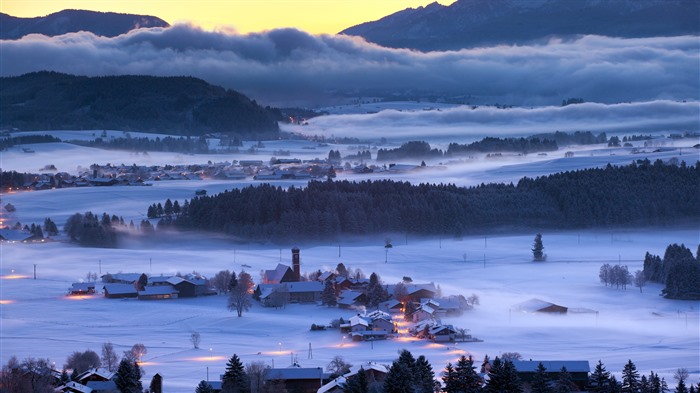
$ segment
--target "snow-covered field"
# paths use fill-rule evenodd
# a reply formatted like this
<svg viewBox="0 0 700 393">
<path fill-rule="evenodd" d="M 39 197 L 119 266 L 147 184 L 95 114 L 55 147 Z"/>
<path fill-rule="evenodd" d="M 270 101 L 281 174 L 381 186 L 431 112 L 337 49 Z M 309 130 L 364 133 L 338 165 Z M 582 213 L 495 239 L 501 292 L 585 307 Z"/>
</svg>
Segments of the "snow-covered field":
<svg viewBox="0 0 700 393">
<path fill-rule="evenodd" d="M 624 291 L 604 287 L 598 280 L 598 270 L 603 263 L 623 263 L 633 272 L 641 268 L 645 251 L 662 255 L 668 243 L 683 243 L 694 251 L 700 241 L 699 226 L 543 233 L 547 262 L 533 264 L 530 251 L 534 232 L 442 239 L 395 238 L 386 263 L 383 238 L 349 242 L 338 244 L 301 245 L 302 272 L 334 267 L 340 262 L 368 273 L 376 271 L 386 283 L 396 283 L 405 275 L 417 282 L 439 283 L 444 295 L 477 293 L 482 303 L 475 310 L 444 321 L 466 329 L 485 342 L 443 345 L 403 338 L 370 344 L 345 342 L 338 331 L 309 332 L 311 323 L 324 324 L 336 318 L 352 316 L 352 312 L 312 305 L 290 305 L 282 311 L 255 306 L 240 319 L 226 309 L 225 296 L 161 301 L 111 300 L 99 296 L 77 299 L 64 296 L 70 283 L 83 279 L 88 272 L 143 272 L 156 275 L 195 271 L 211 276 L 221 269 L 246 270 L 257 280 L 261 269 L 273 269 L 279 262 L 291 264 L 290 246 L 239 244 L 208 235 L 175 235 L 161 244 L 128 244 L 122 249 L 91 249 L 58 242 L 39 244 L 0 244 L 0 362 L 5 363 L 9 357 L 48 357 L 60 367 L 71 352 L 91 349 L 99 352 L 102 342 L 112 342 L 117 350 L 126 350 L 138 342 L 149 348 L 144 362 L 146 386 L 154 372 L 162 373 L 167 392 L 191 392 L 208 371 L 212 380 L 222 373 L 227 359 L 236 352 L 244 362 L 261 361 L 277 367 L 290 365 L 293 355 L 304 367 L 324 367 L 337 354 L 354 364 L 366 361 L 391 362 L 402 347 L 427 356 L 436 371 L 466 352 L 479 359 L 517 350 L 527 359 L 603 361 L 608 369 L 619 373 L 628 359 L 632 359 L 643 374 L 653 370 L 670 380 L 675 368 L 689 368 L 692 382 L 697 382 L 700 374 L 699 302 L 667 300 L 659 296 L 661 285 L 649 284 L 641 294 L 635 287 Z M 61 226 L 71 213 L 88 211 L 121 215 L 126 220 L 141 220 L 149 204 L 170 198 L 180 200 L 193 197 L 195 189 L 206 188 L 210 194 L 251 183 L 214 181 L 160 182 L 151 187 L 78 188 L 2 194 L 2 204 L 12 203 L 18 210 L 6 219 L 29 224 L 50 217 Z M 699 158 L 697 150 L 687 148 L 698 141 L 686 140 L 662 152 L 633 155 L 626 149 L 606 149 L 599 145 L 577 150 L 574 158 L 563 159 L 563 150 L 544 156 L 515 157 L 502 161 L 475 160 L 420 174 L 391 175 L 400 180 L 456 183 L 466 185 L 492 181 L 516 181 L 521 177 L 595 166 L 630 163 L 634 159 L 678 158 L 693 162 Z M 35 171 L 49 163 L 70 173 L 94 163 L 150 163 L 154 165 L 232 160 L 240 156 L 150 153 L 146 156 L 57 144 L 33 145 L 34 155 L 15 150 L 2 153 L 2 170 Z M 524 314 L 513 311 L 512 305 L 535 297 L 572 308 L 585 308 L 596 312 L 559 316 Z M 300 154 L 324 157 L 332 146 L 312 150 L 307 142 L 265 142 L 268 150 L 284 148 Z M 194 350 L 189 340 L 191 332 L 201 333 L 201 349 Z M 261 154 L 256 159 L 269 160 L 269 155 Z M 32 278 L 35 264 L 38 279 Z M 358 178 L 345 173 L 339 177 Z"/>
</svg>

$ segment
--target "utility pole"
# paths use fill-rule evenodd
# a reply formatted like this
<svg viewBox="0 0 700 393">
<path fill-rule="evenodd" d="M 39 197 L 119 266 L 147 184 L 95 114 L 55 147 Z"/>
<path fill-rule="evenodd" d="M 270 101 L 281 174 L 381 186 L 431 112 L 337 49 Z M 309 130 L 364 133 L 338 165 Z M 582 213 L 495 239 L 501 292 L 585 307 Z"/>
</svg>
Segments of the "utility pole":
<svg viewBox="0 0 700 393">
<path fill-rule="evenodd" d="M 33 264 L 34 268 L 34 280 L 36 280 L 36 270 L 37 264 Z"/>
</svg>

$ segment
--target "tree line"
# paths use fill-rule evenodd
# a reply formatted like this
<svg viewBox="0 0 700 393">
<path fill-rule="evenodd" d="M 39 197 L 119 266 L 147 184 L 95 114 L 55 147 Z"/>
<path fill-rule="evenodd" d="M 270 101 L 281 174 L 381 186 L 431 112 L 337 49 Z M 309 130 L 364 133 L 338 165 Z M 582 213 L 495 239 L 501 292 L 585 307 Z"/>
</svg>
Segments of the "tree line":
<svg viewBox="0 0 700 393">
<path fill-rule="evenodd" d="M 132 137 L 106 138 L 98 137 L 93 140 L 87 141 L 75 140 L 69 142 L 78 145 L 106 149 L 113 149 L 137 151 L 153 151 L 191 153 L 205 154 L 210 152 L 207 140 L 204 136 L 194 137 L 176 137 L 167 136 L 162 138 L 158 137 L 154 139 L 146 137 Z"/>
<path fill-rule="evenodd" d="M 227 191 L 217 195 L 197 197 L 181 205 L 181 213 L 173 216 L 173 226 L 185 230 L 202 230 L 222 232 L 244 239 L 314 240 L 336 238 L 342 235 L 361 235 L 387 233 L 402 233 L 457 236 L 507 227 L 564 229 L 640 225 L 665 225 L 700 218 L 700 163 L 673 165 L 643 160 L 625 166 L 612 166 L 564 172 L 535 178 L 524 177 L 516 184 L 492 183 L 469 187 L 459 187 L 448 184 L 413 184 L 388 180 L 352 182 L 346 181 L 311 181 L 304 189 L 292 186 L 286 189 L 265 184 Z"/>
<path fill-rule="evenodd" d="M 651 254 L 647 252 L 644 259 L 644 268 L 643 272 L 645 279 L 654 282 L 665 284 L 662 294 L 667 298 L 676 299 L 700 300 L 700 245 L 699 245 L 694 258 L 691 251 L 685 245 L 671 244 L 666 249 L 663 259 L 656 255 Z"/>
</svg>

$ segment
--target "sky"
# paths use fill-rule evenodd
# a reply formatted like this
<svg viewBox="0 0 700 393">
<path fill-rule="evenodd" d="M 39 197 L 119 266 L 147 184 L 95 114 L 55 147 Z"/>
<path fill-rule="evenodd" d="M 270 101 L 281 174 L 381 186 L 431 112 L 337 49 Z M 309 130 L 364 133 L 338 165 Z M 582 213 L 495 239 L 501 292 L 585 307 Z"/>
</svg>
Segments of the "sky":
<svg viewBox="0 0 700 393">
<path fill-rule="evenodd" d="M 185 22 L 199 26 L 207 30 L 220 29 L 236 31 L 240 33 L 258 32 L 275 28 L 292 27 L 314 34 L 334 34 L 354 25 L 378 19 L 409 7 L 415 8 L 429 4 L 434 0 L 241 0 L 145 0 L 1 0 L 0 5 L 1 12 L 20 17 L 31 17 L 42 16 L 65 9 L 81 9 L 97 11 L 142 14 L 156 16 L 171 24 Z M 450 5 L 455 0 L 439 0 L 442 5 Z"/>
</svg>

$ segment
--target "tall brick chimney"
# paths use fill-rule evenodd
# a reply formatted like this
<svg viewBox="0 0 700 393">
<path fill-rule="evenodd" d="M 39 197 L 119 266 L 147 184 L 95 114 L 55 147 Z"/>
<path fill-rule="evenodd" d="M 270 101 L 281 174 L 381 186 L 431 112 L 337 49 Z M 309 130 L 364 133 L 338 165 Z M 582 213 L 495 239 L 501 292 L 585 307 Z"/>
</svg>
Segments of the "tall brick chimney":
<svg viewBox="0 0 700 393">
<path fill-rule="evenodd" d="M 300 281 L 301 276 L 300 271 L 300 252 L 299 248 L 295 247 L 291 249 L 292 253 L 292 258 L 293 270 L 295 277 L 295 281 Z"/>
</svg>

